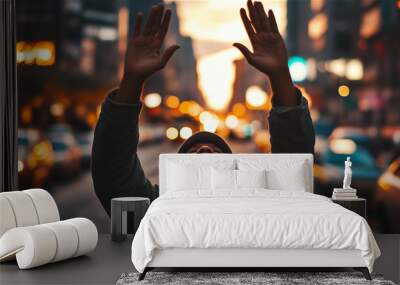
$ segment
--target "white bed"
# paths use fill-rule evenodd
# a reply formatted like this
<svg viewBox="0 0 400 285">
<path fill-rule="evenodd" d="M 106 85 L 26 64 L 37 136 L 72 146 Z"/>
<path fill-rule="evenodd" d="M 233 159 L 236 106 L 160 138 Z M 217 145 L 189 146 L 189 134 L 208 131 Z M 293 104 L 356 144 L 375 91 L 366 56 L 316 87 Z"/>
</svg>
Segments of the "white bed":
<svg viewBox="0 0 400 285">
<path fill-rule="evenodd" d="M 148 270 L 155 267 L 339 267 L 349 267 L 360 268 L 368 279 L 375 260 L 381 254 L 366 220 L 358 215 L 332 202 L 328 198 L 313 194 L 313 156 L 307 154 L 164 154 L 160 158 L 160 197 L 153 202 L 142 221 L 132 243 L 132 261 L 137 270 L 142 273 L 140 280 Z M 209 168 L 203 169 L 204 165 L 213 168 L 213 177 L 227 173 L 237 173 L 234 189 L 221 187 L 217 189 L 214 181 L 212 186 L 204 183 L 206 175 L 210 176 Z M 266 180 L 274 185 L 274 190 L 267 187 L 250 187 L 238 188 L 238 184 L 254 186 L 261 174 L 260 168 L 266 171 Z M 192 178 L 187 170 L 200 169 Z M 222 184 L 229 180 L 229 176 L 220 178 Z M 186 189 L 191 181 L 198 186 Z M 288 187 L 293 189 L 278 190 L 278 187 Z M 239 173 L 237 169 L 241 172 L 243 182 L 239 181 Z M 184 168 L 174 169 L 179 164 Z"/>
</svg>

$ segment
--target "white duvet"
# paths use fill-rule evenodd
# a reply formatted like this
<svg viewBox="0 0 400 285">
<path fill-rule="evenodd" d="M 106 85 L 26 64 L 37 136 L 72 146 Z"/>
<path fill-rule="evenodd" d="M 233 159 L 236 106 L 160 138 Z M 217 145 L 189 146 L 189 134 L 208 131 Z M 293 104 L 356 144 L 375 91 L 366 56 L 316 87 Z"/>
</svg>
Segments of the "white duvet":
<svg viewBox="0 0 400 285">
<path fill-rule="evenodd" d="M 132 261 L 136 269 L 141 273 L 152 258 L 155 249 L 176 248 L 260 248 L 343 249 L 359 249 L 371 273 L 374 261 L 381 254 L 367 222 L 360 216 L 334 203 L 325 197 L 305 192 L 249 189 L 231 192 L 210 193 L 193 191 L 175 192 L 165 194 L 154 201 L 141 222 L 132 244 Z"/>
</svg>

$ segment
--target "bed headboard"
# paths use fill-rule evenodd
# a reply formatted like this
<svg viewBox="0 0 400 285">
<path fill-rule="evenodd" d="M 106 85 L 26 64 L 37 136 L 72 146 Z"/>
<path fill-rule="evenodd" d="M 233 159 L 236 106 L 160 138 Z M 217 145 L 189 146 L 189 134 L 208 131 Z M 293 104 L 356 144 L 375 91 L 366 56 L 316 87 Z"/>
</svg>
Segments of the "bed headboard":
<svg viewBox="0 0 400 285">
<path fill-rule="evenodd" d="M 313 193 L 313 154 L 203 154 L 175 154 L 160 154 L 159 159 L 159 191 L 160 195 L 165 194 L 168 176 L 167 171 L 169 162 L 180 162 L 183 160 L 192 162 L 195 164 L 201 164 L 203 165 L 212 164 L 220 160 L 227 161 L 232 160 L 232 162 L 239 161 L 252 161 L 256 160 L 266 165 L 284 161 L 293 162 L 304 162 L 307 171 L 306 184 L 306 191 Z"/>
</svg>

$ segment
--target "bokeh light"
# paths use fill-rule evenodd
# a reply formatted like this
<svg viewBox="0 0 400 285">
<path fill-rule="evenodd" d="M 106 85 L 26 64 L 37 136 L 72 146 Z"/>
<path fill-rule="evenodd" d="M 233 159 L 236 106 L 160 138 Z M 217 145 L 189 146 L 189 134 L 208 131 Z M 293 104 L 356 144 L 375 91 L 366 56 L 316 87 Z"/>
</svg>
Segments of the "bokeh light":
<svg viewBox="0 0 400 285">
<path fill-rule="evenodd" d="M 190 106 L 190 102 L 188 101 L 184 101 L 180 104 L 179 109 L 179 111 L 183 114 L 188 114 L 189 112 Z"/>
<path fill-rule="evenodd" d="M 166 97 L 166 101 L 165 102 L 166 106 L 172 109 L 178 108 L 179 106 L 180 101 L 178 97 L 173 95 L 169 95 L 171 96 Z"/>
<path fill-rule="evenodd" d="M 361 61 L 357 59 L 351 59 L 347 64 L 346 73 L 345 75 L 348 80 L 360 80 L 362 79 L 364 74 L 363 65 Z"/>
<path fill-rule="evenodd" d="M 146 107 L 150 108 L 154 108 L 160 106 L 162 99 L 160 95 L 161 94 L 155 93 L 148 93 L 144 98 L 144 103 Z"/>
<path fill-rule="evenodd" d="M 205 131 L 214 132 L 216 131 L 219 124 L 219 119 L 216 115 L 212 113 L 207 111 L 203 111 L 199 116 L 199 119 L 203 126 L 203 128 Z"/>
<path fill-rule="evenodd" d="M 174 140 L 178 137 L 179 133 L 177 129 L 174 127 L 169 127 L 166 131 L 166 137 L 170 140 Z"/>
<path fill-rule="evenodd" d="M 246 114 L 246 110 L 245 106 L 241 103 L 235 103 L 233 106 L 232 110 L 235 116 L 236 115 L 238 117 L 242 117 Z"/>
<path fill-rule="evenodd" d="M 186 139 L 190 137 L 192 134 L 193 133 L 191 128 L 186 126 L 181 128 L 179 134 L 182 139 Z"/>
<path fill-rule="evenodd" d="M 335 153 L 338 154 L 352 154 L 356 151 L 357 147 L 354 141 L 350 139 L 335 139 L 331 141 L 329 145 L 331 150 Z"/>
<path fill-rule="evenodd" d="M 60 103 L 55 103 L 50 106 L 50 111 L 52 115 L 57 116 L 55 117 L 62 116 L 64 113 L 64 106 Z"/>
<path fill-rule="evenodd" d="M 231 114 L 229 115 L 225 118 L 225 122 L 226 126 L 230 129 L 233 129 L 237 127 L 239 123 L 239 121 L 237 117 L 235 115 Z"/>
<path fill-rule="evenodd" d="M 295 82 L 299 82 L 303 81 L 307 78 L 308 70 L 307 62 L 304 58 L 296 56 L 292 56 L 288 61 L 289 69 L 292 79 Z"/>
<path fill-rule="evenodd" d="M 246 103 L 250 106 L 248 107 L 258 108 L 263 107 L 267 102 L 268 96 L 267 98 L 267 93 L 262 90 L 259 86 L 251 86 L 247 89 L 246 94 Z"/>
<path fill-rule="evenodd" d="M 195 117 L 199 115 L 202 109 L 199 104 L 198 104 L 194 101 L 192 101 L 189 107 L 189 110 L 188 111 L 191 116 Z"/>
<path fill-rule="evenodd" d="M 346 85 L 342 85 L 338 87 L 338 94 L 342 97 L 347 97 L 350 93 L 350 88 Z"/>
</svg>

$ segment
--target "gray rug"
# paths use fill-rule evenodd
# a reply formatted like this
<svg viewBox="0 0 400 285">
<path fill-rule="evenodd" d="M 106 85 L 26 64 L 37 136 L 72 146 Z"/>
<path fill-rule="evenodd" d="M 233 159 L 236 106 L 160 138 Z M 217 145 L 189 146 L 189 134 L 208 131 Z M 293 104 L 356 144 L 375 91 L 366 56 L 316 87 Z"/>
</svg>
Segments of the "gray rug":
<svg viewBox="0 0 400 285">
<path fill-rule="evenodd" d="M 175 285 L 198 284 L 228 285 L 257 284 L 277 284 L 281 285 L 304 284 L 325 284 L 329 285 L 362 284 L 396 285 L 392 281 L 384 280 L 382 276 L 378 275 L 372 275 L 373 281 L 366 280 L 361 273 L 357 272 L 148 272 L 144 280 L 138 282 L 138 273 L 134 273 L 122 274 L 116 285 L 129 285 L 138 284 L 142 285 L 149 284 L 155 284 L 159 285 L 168 284 Z"/>
</svg>

